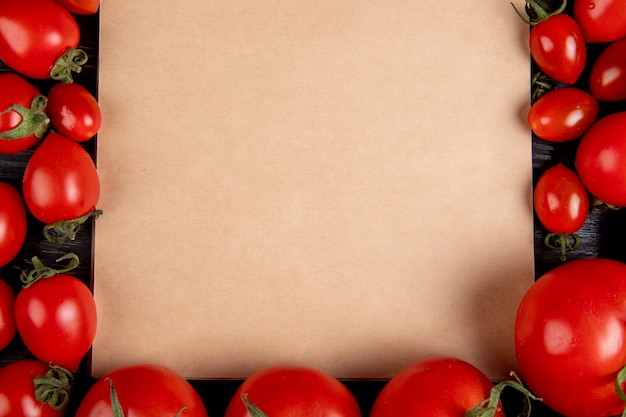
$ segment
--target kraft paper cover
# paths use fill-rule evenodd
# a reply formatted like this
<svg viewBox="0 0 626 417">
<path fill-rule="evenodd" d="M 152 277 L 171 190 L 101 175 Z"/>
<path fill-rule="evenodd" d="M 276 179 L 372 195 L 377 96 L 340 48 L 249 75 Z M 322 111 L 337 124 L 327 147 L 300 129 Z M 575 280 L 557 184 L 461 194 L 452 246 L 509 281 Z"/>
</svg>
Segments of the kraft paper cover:
<svg viewBox="0 0 626 417">
<path fill-rule="evenodd" d="M 92 372 L 96 377 L 118 366 L 151 361 L 171 367 L 189 378 L 242 378 L 265 366 L 292 363 L 315 367 L 341 378 L 388 378 L 413 360 L 432 355 L 451 355 L 470 361 L 495 379 L 506 377 L 514 367 L 513 323 L 518 302 L 533 280 L 530 134 L 521 117 L 529 96 L 529 60 L 526 44 L 527 27 L 516 16 L 508 0 L 404 0 L 400 1 L 198 0 L 106 0 L 101 6 L 100 97 L 104 125 L 98 138 L 98 166 L 103 188 L 95 236 L 94 292 L 99 313 L 99 326 L 92 354 Z"/>
</svg>

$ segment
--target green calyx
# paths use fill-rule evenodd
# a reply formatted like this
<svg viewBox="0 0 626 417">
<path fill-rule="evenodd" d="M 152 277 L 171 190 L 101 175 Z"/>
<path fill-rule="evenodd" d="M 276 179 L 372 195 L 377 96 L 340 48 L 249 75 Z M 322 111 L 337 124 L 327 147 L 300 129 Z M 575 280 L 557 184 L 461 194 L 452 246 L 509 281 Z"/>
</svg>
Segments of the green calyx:
<svg viewBox="0 0 626 417">
<path fill-rule="evenodd" d="M 73 79 L 72 72 L 79 73 L 82 71 L 82 66 L 88 61 L 88 55 L 82 49 L 69 48 L 65 54 L 58 58 L 50 73 L 50 77 L 54 80 L 60 81 L 67 84 L 73 83 Z"/>
<path fill-rule="evenodd" d="M 527 18 L 523 16 L 513 3 L 511 3 L 515 11 L 522 21 L 531 26 L 534 26 L 547 20 L 554 15 L 561 14 L 567 6 L 567 0 L 563 0 L 560 6 L 556 9 L 552 11 L 544 1 L 540 0 L 526 0 L 526 12 L 529 17 L 532 13 L 537 17 Z"/>
<path fill-rule="evenodd" d="M 252 417 L 268 417 L 265 413 L 258 408 L 255 404 L 250 401 L 247 394 L 243 393 L 242 395 L 241 393 L 241 399 L 249 413 Z"/>
<path fill-rule="evenodd" d="M 499 410 L 501 406 L 500 400 L 503 390 L 507 388 L 513 388 L 522 394 L 524 399 L 524 407 L 518 416 L 529 416 L 531 408 L 531 400 L 541 401 L 541 399 L 532 394 L 527 388 L 523 386 L 522 382 L 514 372 L 511 372 L 511 376 L 515 379 L 502 381 L 494 386 L 490 393 L 490 397 L 477 405 L 472 409 L 466 412 L 465 417 L 494 417 Z"/>
<path fill-rule="evenodd" d="M 46 404 L 56 410 L 62 410 L 66 408 L 70 398 L 70 392 L 74 383 L 74 378 L 71 372 L 63 367 L 51 365 L 49 371 L 44 375 L 35 377 L 33 381 L 35 389 L 35 398 L 43 404 Z"/>
<path fill-rule="evenodd" d="M 44 112 L 47 102 L 47 98 L 41 94 L 33 98 L 30 108 L 15 104 L 0 113 L 0 115 L 4 115 L 14 111 L 20 115 L 22 119 L 20 123 L 15 127 L 0 134 L 0 139 L 7 140 L 16 140 L 25 138 L 34 134 L 37 138 L 42 138 L 48 130 L 50 125 L 50 120 Z"/>
<path fill-rule="evenodd" d="M 110 397 L 112 412 L 113 417 L 124 417 L 124 413 L 120 402 L 113 382 L 110 378 L 104 379 L 109 382 L 110 388 Z M 188 410 L 187 406 L 183 406 L 173 417 L 180 417 L 184 411 Z"/>
<path fill-rule="evenodd" d="M 69 272 L 77 267 L 80 263 L 79 258 L 76 254 L 70 252 L 57 259 L 56 262 L 60 262 L 65 260 L 69 260 L 65 266 L 60 268 L 54 268 L 46 266 L 42 263 L 40 259 L 36 256 L 31 259 L 33 265 L 33 269 L 30 272 L 22 271 L 20 278 L 25 289 L 37 282 L 41 279 L 50 278 L 58 274 Z"/>
<path fill-rule="evenodd" d="M 561 252 L 561 260 L 566 261 L 568 251 L 573 251 L 579 248 L 582 242 L 581 238 L 578 234 L 556 233 L 548 233 L 544 240 L 544 244 L 548 247 L 552 249 L 559 249 Z"/>
<path fill-rule="evenodd" d="M 95 219 L 104 213 L 102 210 L 94 210 L 74 220 L 62 220 L 52 224 L 45 225 L 43 229 L 44 238 L 53 243 L 63 243 L 67 240 L 75 240 L 77 234 L 80 230 L 82 225 L 89 219 L 93 217 Z"/>
</svg>

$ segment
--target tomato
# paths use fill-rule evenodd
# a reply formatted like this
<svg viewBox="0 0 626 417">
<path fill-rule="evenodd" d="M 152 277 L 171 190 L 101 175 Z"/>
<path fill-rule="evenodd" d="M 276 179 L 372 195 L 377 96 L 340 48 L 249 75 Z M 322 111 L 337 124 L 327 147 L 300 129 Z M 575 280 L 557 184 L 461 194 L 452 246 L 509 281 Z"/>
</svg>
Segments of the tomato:
<svg viewBox="0 0 626 417">
<path fill-rule="evenodd" d="M 517 312 L 515 327 L 516 354 L 520 375 L 533 393 L 542 398 L 547 406 L 568 417 L 597 417 L 619 415 L 624 407 L 624 402 L 617 396 L 614 384 L 617 374 L 626 362 L 626 265 L 617 261 L 599 258 L 568 261 L 540 277 L 529 289 L 522 299 Z"/>
<path fill-rule="evenodd" d="M 585 91 L 574 87 L 566 87 L 546 92 L 534 102 L 528 113 L 528 124 L 532 131 L 541 139 L 554 142 L 562 142 L 575 139 L 583 135 L 597 119 L 599 107 L 595 98 Z"/>
<path fill-rule="evenodd" d="M 78 72 L 87 59 L 85 52 L 77 48 L 80 38 L 79 26 L 73 16 L 60 5 L 51 0 L 0 0 L 0 60 L 4 61 L 6 65 L 25 76 L 37 79 L 44 79 L 51 78 L 68 82 L 72 82 L 72 72 Z"/>
<path fill-rule="evenodd" d="M 613 102 L 626 100 L 626 38 L 609 45 L 601 52 L 592 66 L 590 74 L 589 85 L 590 90 L 594 97 L 602 101 Z"/>
<path fill-rule="evenodd" d="M 562 253 L 562 259 L 565 260 L 567 249 L 574 250 L 580 245 L 580 237 L 574 234 L 585 224 L 589 210 L 589 199 L 587 190 L 576 173 L 562 164 L 557 164 L 543 173 L 536 184 L 534 191 L 534 209 L 541 224 L 550 232 L 545 239 L 547 246 L 553 246 L 549 241 L 555 236 Z M 573 233 L 575 243 L 571 244 L 570 237 Z"/>
<path fill-rule="evenodd" d="M 626 112 L 616 112 L 598 120 L 582 138 L 577 148 L 575 159 L 576 169 L 583 183 L 590 193 L 603 202 L 610 205 L 619 206 L 626 206 Z"/>
<path fill-rule="evenodd" d="M 15 305 L 15 315 L 18 332 L 28 350 L 41 361 L 64 367 L 72 372 L 76 372 L 82 359 L 90 349 L 95 336 L 97 324 L 97 314 L 95 302 L 88 286 L 76 277 L 64 273 L 77 265 L 77 257 L 71 253 L 58 260 L 70 259 L 69 265 L 51 277 L 40 278 L 27 276 L 26 285 L 17 295 Z M 44 267 L 37 258 L 33 258 L 34 272 Z"/>
<path fill-rule="evenodd" d="M 14 310 L 15 300 L 16 296 L 12 288 L 4 280 L 0 280 L 0 350 L 4 349 L 13 339 L 17 331 Z"/>
<path fill-rule="evenodd" d="M 71 380 L 60 372 L 37 360 L 23 359 L 13 362 L 0 368 L 0 415 L 4 417 L 60 417 L 64 415 L 66 406 L 69 399 L 68 394 L 71 387 Z M 58 394 L 56 398 L 52 395 L 36 394 L 35 379 L 42 376 L 48 377 L 47 387 L 54 389 L 49 394 Z M 37 384 L 46 384 L 46 381 L 42 381 Z"/>
<path fill-rule="evenodd" d="M 543 8 L 543 2 L 527 1 L 527 5 L 533 10 L 536 17 L 531 20 L 527 20 L 516 10 L 519 16 L 532 27 L 530 34 L 529 43 L 531 55 L 538 67 L 547 75 L 557 81 L 572 84 L 576 82 L 582 73 L 586 64 L 587 54 L 585 42 L 579 24 L 571 17 L 562 13 L 567 4 L 565 0 L 557 10 L 550 12 Z"/>
<path fill-rule="evenodd" d="M 70 139 L 80 142 L 86 141 L 93 137 L 99 131 L 101 124 L 101 112 L 97 101 L 93 95 L 85 88 L 78 84 L 57 83 L 50 90 L 48 94 L 48 101 L 47 110 L 52 126 L 62 135 Z"/>
<path fill-rule="evenodd" d="M 573 7 L 573 15 L 575 19 L 579 24 L 586 42 L 590 43 L 605 42 L 611 42 L 626 37 L 626 11 L 623 0 L 575 0 Z"/>
<path fill-rule="evenodd" d="M 74 14 L 94 14 L 98 11 L 99 7 L 99 0 L 54 0 L 60 4 L 70 12 Z"/>
<path fill-rule="evenodd" d="M 269 417 L 307 417 L 312 416 L 325 417 L 360 417 L 361 413 L 357 403 L 351 392 L 339 381 L 333 377 L 321 371 L 308 367 L 284 365 L 268 367 L 258 371 L 247 378 L 239 388 L 231 400 L 225 413 L 225 417 L 242 417 L 251 415 L 242 399 L 245 398 Z"/>
<path fill-rule="evenodd" d="M 39 142 L 46 132 L 49 126 L 49 120 L 45 110 L 46 98 L 40 94 L 39 90 L 19 75 L 12 73 L 0 73 L 0 110 L 0 154 L 13 154 L 21 152 L 34 146 Z"/>
<path fill-rule="evenodd" d="M 98 175 L 94 162 L 86 150 L 77 143 L 52 131 L 37 148 L 27 163 L 23 179 L 23 193 L 26 204 L 31 213 L 40 221 L 49 224 L 64 220 L 75 219 L 93 210 L 99 200 L 100 186 Z"/>
<path fill-rule="evenodd" d="M 489 399 L 493 385 L 489 378 L 481 371 L 472 365 L 460 359 L 449 357 L 431 357 L 416 361 L 404 368 L 385 385 L 377 397 L 371 410 L 370 417 L 423 416 L 458 417 L 465 417 L 467 412 L 473 409 L 485 400 Z M 494 415 L 505 417 L 500 405 Z"/>
<path fill-rule="evenodd" d="M 17 189 L 8 183 L 0 182 L 0 222 L 0 267 L 4 266 L 13 260 L 21 249 L 25 241 L 27 230 L 27 222 L 26 209 L 22 197 Z"/>
<path fill-rule="evenodd" d="M 85 395 L 74 417 L 109 417 L 113 416 L 111 405 L 110 384 L 113 385 L 125 417 L 173 417 L 182 409 L 181 417 L 207 417 L 207 413 L 201 398 L 188 381 L 174 371 L 164 366 L 148 364 L 139 364 L 119 368 L 108 373 L 98 380 Z"/>
</svg>

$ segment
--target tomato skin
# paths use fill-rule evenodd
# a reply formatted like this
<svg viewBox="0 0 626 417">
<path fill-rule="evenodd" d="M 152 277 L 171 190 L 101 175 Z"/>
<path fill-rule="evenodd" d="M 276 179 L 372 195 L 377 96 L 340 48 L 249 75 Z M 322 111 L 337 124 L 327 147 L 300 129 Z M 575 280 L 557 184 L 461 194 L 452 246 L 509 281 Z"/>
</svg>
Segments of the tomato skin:
<svg viewBox="0 0 626 417">
<path fill-rule="evenodd" d="M 586 42 L 590 43 L 611 42 L 626 37 L 626 10 L 622 0 L 575 0 L 573 8 L 573 13 L 575 20 L 579 23 Z"/>
<path fill-rule="evenodd" d="M 58 4 L 62 5 L 65 9 L 74 14 L 84 14 L 82 15 L 90 14 L 94 14 L 98 11 L 99 7 L 99 0 L 55 0 Z"/>
<path fill-rule="evenodd" d="M 45 79 L 50 78 L 50 73 L 56 62 L 68 49 L 77 47 L 80 39 L 80 33 L 78 25 L 73 16 L 60 5 L 51 0 L 0 0 L 0 60 L 4 61 L 6 65 L 21 74 L 36 79 Z"/>
<path fill-rule="evenodd" d="M 101 112 L 97 101 L 93 95 L 85 88 L 79 84 L 71 83 L 57 83 L 50 90 L 48 94 L 48 100 L 47 111 L 53 127 L 62 135 L 78 142 L 84 142 L 92 138 L 99 131 L 101 124 Z"/>
<path fill-rule="evenodd" d="M 97 171 L 94 163 L 89 154 L 77 143 L 52 131 L 34 152 L 27 164 L 24 175 L 22 185 L 23 193 L 26 204 L 31 213 L 39 220 L 47 224 L 51 224 L 61 220 L 71 220 L 83 216 L 94 209 L 99 199 L 100 191 L 100 185 Z"/>
<path fill-rule="evenodd" d="M 0 280 L 0 350 L 4 349 L 13 339 L 16 334 L 17 330 L 14 311 L 14 308 L 16 296 L 13 290 L 4 280 Z"/>
<path fill-rule="evenodd" d="M 149 364 L 139 364 L 119 368 L 110 372 L 98 380 L 85 395 L 74 417 L 112 417 L 109 379 L 113 382 L 119 401 L 126 417 L 174 417 L 185 405 L 188 409 L 182 413 L 180 417 L 207 417 L 207 413 L 201 398 L 188 381 L 171 369 L 162 366 Z"/>
<path fill-rule="evenodd" d="M 585 91 L 574 87 L 566 87 L 546 92 L 534 102 L 528 113 L 527 119 L 529 127 L 539 138 L 553 142 L 563 142 L 575 139 L 581 136 L 591 127 L 598 117 L 599 107 L 595 98 Z"/>
<path fill-rule="evenodd" d="M 590 193 L 606 204 L 621 206 L 626 205 L 626 112 L 618 112 L 609 115 L 597 121 L 582 138 L 577 149 L 575 159 L 575 166 L 581 180 Z"/>
<path fill-rule="evenodd" d="M 570 84 L 574 84 L 583 72 L 587 57 L 586 46 L 579 26 L 570 16 L 563 14 L 556 14 L 537 24 L 531 29 L 529 42 L 531 54 L 537 65 L 544 73 L 555 80 Z"/>
<path fill-rule="evenodd" d="M 534 192 L 534 209 L 541 223 L 549 232 L 571 234 L 579 230 L 584 224 L 587 218 L 589 210 L 589 203 L 588 192 L 576 173 L 562 164 L 557 164 L 543 173 L 536 184 Z"/>
<path fill-rule="evenodd" d="M 484 373 L 472 365 L 460 359 L 449 357 L 432 357 L 416 361 L 404 368 L 385 385 L 374 402 L 370 417 L 421 416 L 465 417 L 467 411 L 472 409 L 485 400 L 489 398 L 493 384 Z M 500 407 L 495 415 L 505 417 Z"/>
<path fill-rule="evenodd" d="M 25 241 L 27 230 L 27 222 L 26 209 L 21 195 L 17 189 L 8 183 L 0 182 L 0 214 L 0 267 L 4 266 L 13 260 L 17 255 L 21 249 Z"/>
<path fill-rule="evenodd" d="M 612 102 L 626 100 L 626 38 L 608 45 L 600 54 L 592 66 L 589 81 L 589 87 L 592 94 L 595 98 L 601 101 Z"/>
<path fill-rule="evenodd" d="M 35 377 L 46 374 L 50 368 L 45 364 L 37 360 L 25 359 L 21 359 L 13 362 L 0 368 L 0 414 L 4 417 L 60 417 L 65 414 L 65 410 L 56 410 L 47 404 L 42 404 L 35 396 L 35 391 L 33 381 Z"/>
<path fill-rule="evenodd" d="M 23 78 L 16 73 L 0 73 L 0 106 L 0 112 L 7 110 L 14 105 L 19 105 L 24 107 L 30 109 L 34 98 L 40 95 L 39 90 Z M 42 140 L 33 133 L 20 139 L 0 139 L 0 154 L 13 154 L 21 152 L 34 146 Z M 22 120 L 22 116 L 14 110 L 0 115 L 0 133 L 4 133 L 18 126 Z"/>
<path fill-rule="evenodd" d="M 241 394 L 247 394 L 249 400 L 268 416 L 275 417 L 306 417 L 310 416 L 327 417 L 360 417 L 361 413 L 356 400 L 351 393 L 340 381 L 321 371 L 307 367 L 282 365 L 269 367 L 256 372 L 247 378 L 239 388 L 231 400 L 224 417 L 249 417 L 250 415 L 241 399 Z"/>
<path fill-rule="evenodd" d="M 618 372 L 626 362 L 626 324 L 623 319 L 626 312 L 626 265 L 617 261 L 599 258 L 568 261 L 540 277 L 529 289 L 522 299 L 517 312 L 515 327 L 516 354 L 520 375 L 534 394 L 543 399 L 546 405 L 558 412 L 569 417 L 597 417 L 619 415 L 624 406 L 614 388 L 614 381 Z"/>
<path fill-rule="evenodd" d="M 66 274 L 58 274 L 50 278 L 44 278 L 23 289 L 18 293 L 15 304 L 15 317 L 18 331 L 25 345 L 32 354 L 43 362 L 61 366 L 72 372 L 76 372 L 81 361 L 90 348 L 94 339 L 97 325 L 97 315 L 95 302 L 89 288 L 77 278 Z"/>
</svg>

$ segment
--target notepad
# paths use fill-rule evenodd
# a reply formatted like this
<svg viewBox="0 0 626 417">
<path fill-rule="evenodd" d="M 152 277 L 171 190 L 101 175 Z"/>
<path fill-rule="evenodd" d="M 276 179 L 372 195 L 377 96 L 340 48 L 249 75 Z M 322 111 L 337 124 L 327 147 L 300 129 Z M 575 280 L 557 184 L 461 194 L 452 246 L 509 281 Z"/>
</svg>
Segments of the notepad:
<svg viewBox="0 0 626 417">
<path fill-rule="evenodd" d="M 531 137 L 523 116 L 529 101 L 528 30 L 505 0 L 457 1 L 259 0 L 190 0 L 183 3 L 159 0 L 107 0 L 101 7 L 99 97 L 104 122 L 98 138 L 97 161 L 102 187 L 99 208 L 105 213 L 96 221 L 93 289 L 100 321 L 90 360 L 94 377 L 120 366 L 142 362 L 155 362 L 171 367 L 189 379 L 242 378 L 263 367 L 278 364 L 297 364 L 315 367 L 343 379 L 387 379 L 413 360 L 434 355 L 452 355 L 469 361 L 497 380 L 515 369 L 513 330 L 517 304 L 533 280 L 533 239 L 531 193 Z"/>
</svg>

